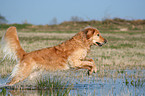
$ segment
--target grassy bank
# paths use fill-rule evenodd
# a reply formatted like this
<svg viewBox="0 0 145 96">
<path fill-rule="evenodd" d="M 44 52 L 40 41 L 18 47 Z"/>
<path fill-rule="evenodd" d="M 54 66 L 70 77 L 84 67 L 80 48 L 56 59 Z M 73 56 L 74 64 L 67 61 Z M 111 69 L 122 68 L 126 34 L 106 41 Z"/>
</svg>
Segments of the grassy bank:
<svg viewBox="0 0 145 96">
<path fill-rule="evenodd" d="M 0 30 L 5 30 L 10 26 L 16 26 L 18 30 L 22 32 L 22 31 L 25 32 L 50 32 L 57 33 L 55 32 L 64 33 L 74 33 L 76 31 L 80 30 L 85 27 L 90 26 L 95 27 L 102 31 L 114 30 L 115 31 L 144 31 L 145 29 L 145 20 L 128 20 L 117 18 L 113 18 L 115 19 L 106 19 L 102 21 L 93 20 L 89 21 L 80 21 L 82 22 L 78 21 L 75 22 L 71 21 L 67 21 L 60 23 L 62 24 L 52 25 L 40 25 L 24 24 L 0 24 Z"/>
</svg>

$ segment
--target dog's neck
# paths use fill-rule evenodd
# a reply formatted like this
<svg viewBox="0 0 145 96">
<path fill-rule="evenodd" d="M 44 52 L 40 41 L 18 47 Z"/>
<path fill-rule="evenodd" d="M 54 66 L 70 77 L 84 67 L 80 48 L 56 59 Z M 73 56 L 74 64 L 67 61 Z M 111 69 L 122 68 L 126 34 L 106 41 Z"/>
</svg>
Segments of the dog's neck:
<svg viewBox="0 0 145 96">
<path fill-rule="evenodd" d="M 86 34 L 83 32 L 79 32 L 79 33 L 75 35 L 72 39 L 74 39 L 78 45 L 79 45 L 86 48 L 90 48 L 93 44 L 88 38 L 87 40 Z"/>
<path fill-rule="evenodd" d="M 89 51 L 92 44 L 90 40 L 88 40 L 83 32 L 80 32 L 78 33 L 69 40 L 66 41 L 62 43 L 57 46 L 55 46 L 56 49 L 60 51 L 66 52 L 70 50 L 71 50 L 72 53 L 74 49 L 75 50 L 79 48 L 86 49 Z"/>
</svg>

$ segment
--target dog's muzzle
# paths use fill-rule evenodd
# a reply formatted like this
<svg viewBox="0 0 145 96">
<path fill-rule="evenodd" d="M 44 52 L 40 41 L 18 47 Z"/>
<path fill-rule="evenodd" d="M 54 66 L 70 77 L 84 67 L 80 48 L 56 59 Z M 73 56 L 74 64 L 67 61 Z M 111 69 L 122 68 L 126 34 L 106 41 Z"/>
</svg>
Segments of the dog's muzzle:
<svg viewBox="0 0 145 96">
<path fill-rule="evenodd" d="M 95 41 L 96 45 L 101 46 L 106 43 L 107 43 L 107 42 L 106 38 L 103 43 L 96 42 Z"/>
</svg>

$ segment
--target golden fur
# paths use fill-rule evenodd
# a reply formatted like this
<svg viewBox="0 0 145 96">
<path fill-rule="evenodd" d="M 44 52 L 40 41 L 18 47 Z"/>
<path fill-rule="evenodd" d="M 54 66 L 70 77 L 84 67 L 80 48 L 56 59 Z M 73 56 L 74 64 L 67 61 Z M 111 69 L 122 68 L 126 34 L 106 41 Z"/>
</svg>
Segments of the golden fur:
<svg viewBox="0 0 145 96">
<path fill-rule="evenodd" d="M 17 64 L 13 70 L 11 76 L 11 80 L 8 84 L 7 82 L 8 85 L 12 85 L 27 78 L 30 74 L 36 70 L 40 69 L 53 71 L 58 70 L 64 70 L 72 68 L 87 69 L 88 69 L 89 74 L 92 74 L 93 71 L 97 71 L 96 67 L 93 60 L 91 59 L 86 59 L 87 52 L 89 51 L 91 46 L 94 44 L 100 46 L 101 46 L 107 42 L 107 40 L 102 37 L 97 29 L 90 27 L 86 28 L 78 33 L 69 40 L 68 40 L 63 43 L 53 47 L 45 48 L 28 53 L 25 52 L 22 48 L 19 42 L 19 40 L 17 34 L 16 27 L 10 27 L 5 34 L 2 39 L 2 48 L 5 55 L 4 59 L 6 57 L 17 60 Z"/>
</svg>

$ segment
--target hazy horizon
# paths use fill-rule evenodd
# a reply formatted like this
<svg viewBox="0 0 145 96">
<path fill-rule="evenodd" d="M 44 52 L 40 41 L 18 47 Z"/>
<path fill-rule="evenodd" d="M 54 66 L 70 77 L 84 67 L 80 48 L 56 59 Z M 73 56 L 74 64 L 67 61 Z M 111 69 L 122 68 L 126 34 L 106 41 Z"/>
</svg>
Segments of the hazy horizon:
<svg viewBox="0 0 145 96">
<path fill-rule="evenodd" d="M 145 19 L 145 5 L 144 7 L 145 1 L 143 0 L 138 0 L 140 1 L 132 0 L 125 0 L 127 1 L 119 0 L 110 0 L 100 0 L 102 1 L 96 0 L 77 0 L 79 1 L 63 0 L 59 1 L 53 0 L 45 0 L 41 1 L 37 0 L 27 0 L 23 1 L 17 0 L 10 1 L 12 0 L 2 0 L 0 4 L 0 14 L 5 17 L 8 21 L 8 24 L 14 23 L 18 23 L 20 24 L 25 22 L 37 25 L 42 24 L 42 25 L 54 23 L 60 23 L 65 21 L 69 21 L 74 16 L 76 16 L 85 21 L 92 20 L 102 20 L 107 18 L 110 19 L 117 17 L 118 18 L 133 20 L 140 19 Z"/>
</svg>

